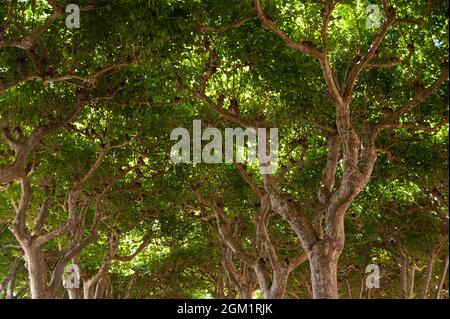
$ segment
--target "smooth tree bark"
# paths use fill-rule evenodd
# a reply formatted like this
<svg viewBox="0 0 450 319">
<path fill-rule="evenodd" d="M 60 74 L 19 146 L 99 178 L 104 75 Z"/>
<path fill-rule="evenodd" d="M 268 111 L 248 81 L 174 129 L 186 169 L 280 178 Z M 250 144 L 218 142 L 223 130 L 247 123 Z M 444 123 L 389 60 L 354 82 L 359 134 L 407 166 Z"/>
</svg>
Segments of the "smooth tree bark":
<svg viewBox="0 0 450 319">
<path fill-rule="evenodd" d="M 263 189 L 257 186 L 243 167 L 237 164 L 238 170 L 249 185 L 258 196 L 260 201 L 260 208 L 255 217 L 256 232 L 255 243 L 256 256 L 249 254 L 242 249 L 236 239 L 239 233 L 237 228 L 232 232 L 230 224 L 223 209 L 218 203 L 213 200 L 207 199 L 196 190 L 194 192 L 201 204 L 211 209 L 213 213 L 212 216 L 215 220 L 218 233 L 223 242 L 233 253 L 241 261 L 254 270 L 259 286 L 265 299 L 279 299 L 283 298 L 290 273 L 307 259 L 306 254 L 302 253 L 291 259 L 284 259 L 280 258 L 268 234 L 268 229 L 271 216 L 270 203 L 268 196 Z M 245 283 L 245 280 L 241 277 L 239 286 Z M 211 218 L 205 218 L 209 222 Z"/>
<path fill-rule="evenodd" d="M 64 270 L 70 260 L 77 256 L 81 251 L 96 239 L 100 221 L 104 214 L 104 209 L 101 202 L 113 192 L 112 188 L 123 175 L 114 176 L 99 193 L 89 196 L 84 196 L 83 192 L 84 188 L 98 170 L 109 151 L 130 144 L 126 143 L 114 145 L 105 145 L 100 151 L 96 160 L 84 175 L 75 182 L 68 195 L 68 202 L 66 206 L 68 217 L 65 223 L 52 231 L 42 234 L 42 229 L 46 222 L 51 207 L 48 197 L 43 201 L 37 217 L 34 221 L 32 230 L 28 226 L 28 214 L 32 199 L 32 191 L 29 175 L 21 178 L 21 199 L 19 205 L 14 205 L 16 213 L 16 219 L 9 227 L 23 250 L 30 281 L 30 291 L 33 299 L 55 298 L 61 286 Z M 68 247 L 61 250 L 46 252 L 43 247 L 48 242 L 66 234 L 70 234 L 71 240 Z M 47 255 L 55 256 L 57 259 L 49 285 L 46 278 L 47 272 L 46 259 Z M 95 214 L 87 236 L 83 237 L 88 209 L 92 206 L 96 207 Z"/>
<path fill-rule="evenodd" d="M 413 299 L 415 295 L 415 276 L 417 271 L 421 271 L 426 267 L 421 267 L 417 266 L 416 261 L 408 256 L 406 250 L 399 241 L 397 241 L 398 253 L 400 261 L 400 283 L 401 287 L 400 292 L 400 297 L 404 299 Z M 425 284 L 428 284 L 427 280 L 427 276 L 425 274 Z"/>
<path fill-rule="evenodd" d="M 226 298 L 225 289 L 225 279 L 223 274 L 221 273 L 219 273 L 218 278 L 217 277 L 215 281 L 213 281 L 214 287 L 214 291 L 213 296 L 214 294 L 215 299 L 224 299 Z"/>
<path fill-rule="evenodd" d="M 113 260 L 124 261 L 130 261 L 136 257 L 140 253 L 151 243 L 152 238 L 149 234 L 144 237 L 142 242 L 135 252 L 129 255 L 124 256 L 118 254 L 118 250 L 120 242 L 120 237 L 121 233 L 117 229 L 112 229 L 108 240 L 109 247 L 100 267 L 94 275 L 88 278 L 83 278 L 83 299 L 102 299 L 107 290 L 109 281 L 108 278 L 108 271 L 110 264 Z M 124 297 L 126 299 L 131 297 L 132 291 L 137 279 L 137 273 L 134 273 L 125 290 Z"/>
<path fill-rule="evenodd" d="M 439 278 L 439 282 L 435 293 L 435 298 L 437 299 L 441 299 L 441 293 L 445 283 L 445 279 L 446 279 L 449 267 L 449 256 L 448 253 L 445 257 L 444 256 L 443 263 L 441 271 Z"/>
<path fill-rule="evenodd" d="M 95 239 L 102 212 L 101 208 L 97 208 L 96 213 L 89 235 L 76 243 L 76 244 L 66 250 L 57 252 L 60 258 L 53 271 L 53 275 L 50 284 L 47 284 L 47 276 L 46 253 L 42 247 L 47 242 L 63 234 L 71 228 L 76 226 L 80 221 L 79 216 L 74 215 L 74 211 L 70 214 L 66 224 L 55 230 L 39 236 L 33 235 L 37 231 L 36 224 L 33 234 L 26 225 L 27 214 L 31 199 L 31 188 L 28 177 L 22 179 L 22 198 L 20 204 L 16 209 L 17 215 L 16 222 L 9 227 L 20 244 L 24 252 L 24 257 L 29 275 L 30 287 L 30 292 L 33 299 L 39 299 L 54 298 L 58 292 L 62 282 L 62 275 L 64 268 L 69 260 L 76 255 L 85 247 Z"/>
<path fill-rule="evenodd" d="M 255 11 L 262 27 L 266 29 L 282 40 L 290 48 L 313 58 L 319 62 L 326 85 L 330 94 L 330 99 L 335 108 L 335 122 L 328 125 L 317 124 L 328 133 L 328 156 L 318 194 L 320 206 L 313 221 L 307 217 L 302 206 L 294 202 L 291 198 L 280 191 L 279 180 L 274 175 L 264 174 L 263 181 L 265 190 L 268 195 L 272 209 L 286 220 L 300 240 L 309 260 L 313 293 L 313 298 L 338 298 L 337 265 L 345 243 L 344 217 L 347 210 L 369 181 L 379 152 L 384 152 L 376 146 L 376 141 L 381 132 L 388 129 L 397 129 L 420 130 L 428 132 L 435 132 L 447 122 L 446 120 L 433 127 L 413 124 L 402 124 L 399 119 L 413 110 L 448 79 L 448 61 L 442 62 L 441 71 L 432 84 L 419 90 L 416 95 L 405 104 L 375 123 L 371 123 L 366 119 L 360 119 L 360 123 L 355 123 L 351 116 L 354 89 L 362 72 L 369 68 L 389 68 L 408 62 L 399 60 L 395 63 L 375 63 L 373 60 L 392 26 L 399 22 L 395 8 L 389 6 L 387 0 L 382 1 L 385 19 L 366 53 L 355 58 L 346 78 L 340 84 L 337 80 L 328 56 L 328 34 L 329 22 L 337 2 L 333 1 L 324 2 L 322 17 L 323 23 L 320 30 L 321 40 L 321 48 L 309 41 L 296 41 L 280 29 L 266 16 L 259 0 L 254 0 Z M 207 39 L 204 46 L 209 55 L 209 60 L 205 65 L 205 71 L 196 89 L 189 89 L 202 101 L 225 118 L 244 127 L 255 129 L 268 127 L 263 117 L 253 120 L 241 116 L 239 112 L 227 110 L 224 106 L 225 96 L 221 95 L 216 101 L 205 92 L 207 84 L 217 71 L 221 60 Z M 249 19 L 239 24 L 234 24 L 217 30 L 213 28 L 204 28 L 200 31 L 222 33 L 229 29 L 234 29 Z M 342 176 L 336 184 L 337 165 L 342 159 Z M 410 52 L 408 59 L 413 53 L 413 49 L 409 48 Z M 358 133 L 356 128 L 357 124 L 360 128 Z"/>
<path fill-rule="evenodd" d="M 350 273 L 352 270 L 356 270 L 356 267 L 353 265 L 349 265 L 345 270 L 342 275 L 342 282 L 343 282 L 346 294 L 346 299 L 352 299 L 353 297 L 353 292 L 350 280 Z M 362 289 L 361 287 L 360 290 Z"/>
<path fill-rule="evenodd" d="M 346 299 L 352 299 L 352 290 L 350 282 L 348 277 L 344 277 L 344 282 L 346 294 Z"/>
<path fill-rule="evenodd" d="M 125 290 L 124 299 L 128 299 L 132 298 L 133 294 L 133 289 L 135 288 L 138 276 L 138 272 L 134 272 L 130 279 L 130 280 L 127 285 Z"/>
<path fill-rule="evenodd" d="M 107 92 L 96 96 L 92 94 L 105 76 L 129 66 L 129 62 L 112 65 L 102 68 L 83 78 L 76 93 L 76 102 L 72 110 L 68 113 L 49 120 L 47 124 L 34 128 L 27 137 L 20 127 L 13 127 L 8 123 L 1 123 L 2 137 L 14 153 L 14 159 L 11 165 L 0 165 L 0 185 L 11 184 L 19 180 L 21 187 L 21 199 L 19 205 L 13 205 L 16 212 L 16 220 L 10 225 L 10 229 L 20 244 L 24 252 L 24 256 L 30 277 L 30 290 L 33 298 L 54 298 L 62 281 L 62 275 L 69 260 L 75 256 L 85 247 L 95 239 L 98 226 L 101 215 L 101 209 L 97 207 L 97 211 L 88 236 L 82 239 L 87 209 L 93 204 L 100 204 L 102 197 L 114 185 L 108 185 L 104 190 L 104 194 L 98 194 L 92 198 L 86 198 L 85 203 L 81 203 L 82 192 L 84 187 L 98 169 L 109 151 L 129 145 L 132 141 L 127 141 L 121 144 L 113 145 L 107 143 L 101 150 L 97 159 L 85 175 L 76 181 L 69 193 L 67 207 L 68 217 L 66 223 L 54 230 L 42 235 L 41 234 L 51 208 L 51 196 L 47 197 L 43 202 L 31 229 L 27 225 L 27 217 L 32 199 L 32 190 L 30 181 L 34 163 L 30 163 L 29 159 L 33 151 L 41 142 L 43 138 L 69 125 L 88 104 L 96 101 L 112 99 L 115 92 Z M 75 236 L 80 235 L 77 240 L 72 240 L 71 246 L 64 251 L 49 253 L 58 259 L 51 279 L 50 288 L 46 283 L 46 254 L 42 248 L 46 243 L 70 232 Z"/>
<path fill-rule="evenodd" d="M 445 242 L 446 238 L 447 237 L 443 236 L 440 241 L 439 241 L 434 245 L 429 253 L 428 252 L 427 260 L 425 268 L 425 274 L 423 280 L 422 286 L 419 294 L 419 298 L 422 299 L 427 299 L 429 291 L 429 287 L 431 282 L 433 271 L 434 262 L 438 255 Z"/>
<path fill-rule="evenodd" d="M 226 274 L 227 286 L 238 293 L 240 299 L 252 299 L 252 295 L 256 288 L 256 283 L 254 278 L 251 273 L 252 271 L 248 265 L 244 263 L 241 263 L 239 271 L 236 267 L 233 260 L 233 253 L 230 247 L 224 244 L 222 248 L 221 264 Z M 225 294 L 222 296 L 225 297 Z"/>
<path fill-rule="evenodd" d="M 400 297 L 403 299 L 411 299 L 415 297 L 415 276 L 417 271 L 422 271 L 425 269 L 421 287 L 417 297 L 421 299 L 427 299 L 429 294 L 429 289 L 432 279 L 434 263 L 439 253 L 447 239 L 447 235 L 443 235 L 439 241 L 432 247 L 427 255 L 426 264 L 422 267 L 417 266 L 416 261 L 412 258 L 409 257 L 406 250 L 398 240 L 396 241 L 397 255 L 400 262 Z M 395 250 L 389 249 L 393 252 Z M 445 262 L 444 267 L 445 269 Z"/>
<path fill-rule="evenodd" d="M 231 257 L 231 261 L 233 264 L 232 257 L 232 252 L 230 255 L 230 249 L 226 245 L 222 244 L 220 249 L 221 253 L 220 261 L 219 259 L 218 264 L 218 272 L 211 272 L 211 270 L 198 264 L 196 268 L 201 272 L 201 273 L 211 284 L 214 288 L 212 294 L 215 299 L 235 299 L 238 295 L 238 290 L 235 279 L 234 275 L 228 267 L 228 263 L 227 258 Z M 238 275 L 242 272 L 237 271 Z"/>
</svg>

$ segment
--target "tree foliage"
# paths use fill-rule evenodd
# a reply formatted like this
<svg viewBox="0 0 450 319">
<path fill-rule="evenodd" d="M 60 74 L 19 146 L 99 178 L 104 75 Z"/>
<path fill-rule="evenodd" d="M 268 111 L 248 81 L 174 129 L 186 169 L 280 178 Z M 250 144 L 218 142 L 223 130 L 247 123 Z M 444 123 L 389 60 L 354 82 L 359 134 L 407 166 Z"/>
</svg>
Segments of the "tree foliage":
<svg viewBox="0 0 450 319">
<path fill-rule="evenodd" d="M 65 20 L 71 14 L 65 10 L 70 1 L 36 0 L 0 2 L 0 294 L 1 298 L 336 298 L 448 298 L 448 26 L 448 1 L 402 0 L 365 1 L 261 0 L 79 0 L 80 28 L 67 28 Z M 261 175 L 259 163 L 175 164 L 170 159 L 173 129 L 183 127 L 193 134 L 193 120 L 202 120 L 202 128 L 279 128 L 279 169 L 273 174 Z M 81 289 L 65 289 L 63 283 L 69 263 L 81 267 Z M 380 288 L 366 288 L 367 265 L 380 266 Z M 370 28 L 366 7 L 372 3 L 378 5 L 380 26 Z"/>
</svg>

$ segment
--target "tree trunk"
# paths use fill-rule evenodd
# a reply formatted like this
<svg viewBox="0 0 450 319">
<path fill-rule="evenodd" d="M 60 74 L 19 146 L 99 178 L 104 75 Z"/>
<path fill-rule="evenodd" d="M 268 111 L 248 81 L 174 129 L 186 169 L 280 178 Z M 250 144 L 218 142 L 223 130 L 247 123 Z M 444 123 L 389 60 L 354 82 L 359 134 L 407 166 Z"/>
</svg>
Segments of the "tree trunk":
<svg viewBox="0 0 450 319">
<path fill-rule="evenodd" d="M 284 266 L 277 266 L 273 273 L 273 278 L 272 283 L 269 294 L 269 299 L 283 299 L 286 288 L 289 275 L 288 267 Z"/>
<path fill-rule="evenodd" d="M 352 291 L 351 286 L 349 280 L 350 279 L 346 276 L 345 275 L 344 282 L 346 293 L 346 298 L 348 299 L 352 299 Z"/>
<path fill-rule="evenodd" d="M 337 264 L 338 258 L 333 258 L 333 256 L 328 256 L 321 251 L 316 245 L 313 249 L 310 256 L 309 255 L 312 286 L 314 299 L 338 299 L 337 269 Z"/>
<path fill-rule="evenodd" d="M 250 286 L 248 285 L 241 285 L 239 295 L 241 300 L 242 299 L 252 299 L 252 296 L 253 292 Z"/>
<path fill-rule="evenodd" d="M 403 299 L 407 299 L 408 294 L 407 293 L 408 272 L 408 262 L 405 256 L 401 256 L 400 259 L 401 259 L 400 272 L 400 283 L 401 287 L 400 292 L 400 297 Z"/>
<path fill-rule="evenodd" d="M 364 299 L 364 296 L 366 285 L 365 286 L 366 275 L 362 274 L 364 275 L 360 275 L 359 292 L 358 299 Z"/>
<path fill-rule="evenodd" d="M 439 280 L 439 282 L 437 290 L 435 296 L 436 299 L 440 299 L 441 296 L 440 295 L 444 285 L 448 270 L 449 264 L 449 255 L 447 254 L 444 260 L 444 264 L 443 264 Z"/>
<path fill-rule="evenodd" d="M 82 299 L 82 290 L 79 288 L 70 288 L 68 289 L 67 289 L 69 297 L 69 299 Z"/>
<path fill-rule="evenodd" d="M 94 297 L 96 299 L 102 299 L 105 297 L 105 293 L 108 285 L 106 277 L 102 277 L 98 282 L 96 286 Z M 131 298 L 128 296 L 125 296 L 128 297 L 127 299 Z"/>
<path fill-rule="evenodd" d="M 430 253 L 427 258 L 426 271 L 423 281 L 422 287 L 419 296 L 420 299 L 427 299 L 429 286 L 431 281 L 433 268 L 434 258 L 434 254 Z"/>
<path fill-rule="evenodd" d="M 269 299 L 270 295 L 270 279 L 267 274 L 267 270 L 264 262 L 261 257 L 256 263 L 254 267 L 255 272 L 260 289 L 263 294 L 264 299 Z"/>
<path fill-rule="evenodd" d="M 83 298 L 86 299 L 94 299 L 95 295 L 94 286 L 95 282 L 90 279 L 83 282 Z"/>
<path fill-rule="evenodd" d="M 137 280 L 138 274 L 136 271 L 132 276 L 126 288 L 125 295 L 124 294 L 124 299 L 130 299 L 132 295 L 133 291 L 135 285 Z"/>
<path fill-rule="evenodd" d="M 407 299 L 413 299 L 414 297 L 415 276 L 416 268 L 415 264 L 414 263 L 410 265 L 409 264 L 408 278 L 407 297 Z"/>
<path fill-rule="evenodd" d="M 223 273 L 219 273 L 217 280 L 214 285 L 215 286 L 215 290 L 214 295 L 216 299 L 224 299 L 225 297 L 225 286 L 224 282 Z"/>
<path fill-rule="evenodd" d="M 272 274 L 272 278 L 269 277 L 267 269 L 265 263 L 262 259 L 259 259 L 254 268 L 260 289 L 263 293 L 264 299 L 282 299 L 284 295 L 286 289 L 288 277 L 290 272 L 288 266 L 284 262 L 280 262 L 276 264 L 271 265 Z"/>
<path fill-rule="evenodd" d="M 30 291 L 32 299 L 48 299 L 52 297 L 48 295 L 47 291 L 46 278 L 46 273 L 45 260 L 41 249 L 29 246 L 24 248 L 25 258 L 27 262 L 27 266 L 29 275 L 30 285 Z"/>
</svg>

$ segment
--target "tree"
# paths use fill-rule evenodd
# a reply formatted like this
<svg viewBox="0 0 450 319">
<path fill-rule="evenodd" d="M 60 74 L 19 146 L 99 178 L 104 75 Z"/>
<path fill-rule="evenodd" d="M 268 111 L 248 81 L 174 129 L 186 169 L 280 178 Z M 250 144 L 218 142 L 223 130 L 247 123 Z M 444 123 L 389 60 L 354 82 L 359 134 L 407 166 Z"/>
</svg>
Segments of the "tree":
<svg viewBox="0 0 450 319">
<path fill-rule="evenodd" d="M 362 56 L 356 55 L 344 74 L 341 69 L 332 67 L 334 60 L 339 67 L 341 45 L 337 43 L 339 37 L 329 32 L 330 22 L 337 5 L 344 8 L 348 4 L 331 1 L 317 4 L 304 4 L 321 8 L 322 25 L 312 32 L 311 38 L 306 41 L 297 41 L 281 29 L 270 19 L 266 15 L 260 1 L 255 0 L 254 5 L 256 13 L 262 27 L 268 30 L 283 41 L 288 47 L 312 58 L 318 61 L 329 94 L 328 103 L 335 108 L 334 118 L 328 120 L 326 133 L 328 154 L 318 192 L 319 207 L 316 212 L 313 225 L 302 207 L 291 200 L 280 191 L 279 183 L 270 175 L 263 175 L 264 187 L 269 195 L 272 208 L 287 220 L 301 241 L 310 262 L 314 298 L 337 298 L 337 263 L 345 243 L 344 220 L 346 212 L 355 199 L 368 183 L 378 156 L 377 138 L 388 130 L 403 129 L 418 130 L 434 132 L 449 121 L 445 118 L 432 127 L 408 119 L 408 115 L 437 90 L 448 80 L 448 61 L 445 61 L 445 53 L 440 54 L 441 66 L 429 71 L 434 77 L 428 85 L 419 87 L 414 94 L 403 96 L 392 94 L 388 99 L 381 101 L 381 105 L 390 100 L 390 107 L 383 114 L 379 108 L 371 111 L 353 111 L 361 101 L 360 90 L 371 90 L 371 83 L 364 80 L 363 76 L 367 69 L 379 70 L 380 74 L 393 69 L 391 76 L 399 71 L 396 67 L 407 63 L 415 51 L 414 45 L 410 43 L 405 49 L 410 52 L 404 61 L 398 58 L 391 58 L 391 63 L 378 62 L 379 58 L 389 53 L 383 51 L 389 31 L 408 30 L 410 26 L 404 27 L 405 22 L 422 25 L 423 21 L 406 21 L 400 16 L 402 7 L 396 8 L 383 1 L 384 21 L 380 29 L 367 45 L 367 50 Z M 223 95 L 215 101 L 206 93 L 206 84 L 214 75 L 220 66 L 218 53 L 207 42 L 204 47 L 209 53 L 209 60 L 206 64 L 204 76 L 200 81 L 197 91 L 198 97 L 229 120 L 247 127 L 269 127 L 264 120 L 249 120 L 223 108 Z M 338 163 L 342 159 L 342 171 L 338 173 Z M 364 43 L 365 39 L 353 39 Z"/>
<path fill-rule="evenodd" d="M 0 4 L 0 295 L 5 298 L 165 298 L 169 297 L 268 298 L 440 298 L 448 296 L 448 108 L 448 3 L 442 1 L 375 0 L 381 14 L 365 12 L 369 1 L 194 0 L 172 1 L 80 1 L 81 27 L 70 29 L 65 24 L 67 1 L 14 1 Z M 171 132 L 178 127 L 190 130 L 195 119 L 208 128 L 263 130 L 278 129 L 278 163 L 262 171 L 267 162 L 174 164 L 171 160 Z M 79 265 L 84 290 L 63 288 L 64 270 L 69 263 Z M 381 289 L 365 288 L 367 264 L 380 266 Z M 242 151 L 235 147 L 232 156 Z"/>
</svg>

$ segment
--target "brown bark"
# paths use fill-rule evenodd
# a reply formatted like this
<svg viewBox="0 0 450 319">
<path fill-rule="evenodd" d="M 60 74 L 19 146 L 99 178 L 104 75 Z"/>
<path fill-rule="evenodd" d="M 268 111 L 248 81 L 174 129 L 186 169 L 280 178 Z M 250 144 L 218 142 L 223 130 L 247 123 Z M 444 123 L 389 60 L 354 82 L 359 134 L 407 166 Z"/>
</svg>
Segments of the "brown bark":
<svg viewBox="0 0 450 319">
<path fill-rule="evenodd" d="M 401 261 L 400 270 L 400 297 L 403 299 L 407 299 L 408 293 L 407 295 L 408 269 L 408 261 L 406 257 L 402 256 L 399 258 L 401 258 L 400 263 Z"/>
<path fill-rule="evenodd" d="M 267 297 L 267 299 L 282 299 L 284 296 L 286 288 L 289 275 L 289 270 L 286 264 L 282 262 L 274 267 L 273 268 L 272 277 L 272 281 L 269 293 Z"/>
<path fill-rule="evenodd" d="M 32 199 L 32 190 L 29 177 L 25 175 L 21 177 L 21 199 L 18 206 L 14 205 L 16 212 L 16 219 L 9 227 L 24 251 L 24 257 L 27 262 L 30 281 L 30 289 L 32 298 L 55 298 L 62 283 L 62 276 L 67 263 L 96 238 L 98 228 L 103 211 L 98 204 L 92 224 L 87 237 L 83 238 L 87 210 L 94 201 L 97 205 L 100 200 L 106 196 L 108 191 L 113 185 L 109 184 L 103 189 L 102 193 L 98 194 L 91 198 L 87 198 L 82 205 L 79 200 L 86 184 L 93 176 L 99 168 L 109 150 L 120 147 L 126 143 L 118 145 L 107 145 L 101 149 L 97 159 L 83 176 L 75 182 L 68 195 L 68 217 L 65 223 L 59 227 L 44 234 L 38 235 L 43 226 L 50 207 L 48 199 L 44 201 L 32 229 L 27 226 L 27 215 Z M 46 282 L 46 271 L 45 256 L 43 247 L 46 243 L 70 232 L 71 241 L 70 246 L 66 249 L 53 252 L 59 258 L 53 270 L 49 286 Z M 114 183 L 118 181 L 113 179 Z"/>
<path fill-rule="evenodd" d="M 319 248 L 313 248 L 317 241 L 307 231 L 310 224 L 290 213 L 284 211 L 277 198 L 271 198 L 274 209 L 289 221 L 294 230 L 301 240 L 310 260 L 313 285 L 317 290 L 313 297 L 338 298 L 337 291 L 336 278 L 330 279 L 336 275 L 336 265 L 344 243 L 343 216 L 354 199 L 365 186 L 370 178 L 376 158 L 375 140 L 382 127 L 371 127 L 366 124 L 360 136 L 355 132 L 350 117 L 350 107 L 352 99 L 352 94 L 360 74 L 369 64 L 387 35 L 390 28 L 396 21 L 396 12 L 394 8 L 383 5 L 386 18 L 380 30 L 375 37 L 367 53 L 353 64 L 350 72 L 343 85 L 336 82 L 331 66 L 328 61 L 328 37 L 327 33 L 328 25 L 334 6 L 334 2 L 327 2 L 322 16 L 323 22 L 321 32 L 323 50 L 319 50 L 315 45 L 305 42 L 296 42 L 283 32 L 269 19 L 265 16 L 259 0 L 254 0 L 256 11 L 262 25 L 284 41 L 289 47 L 319 60 L 322 69 L 323 75 L 336 108 L 336 125 L 343 149 L 343 175 L 339 187 L 329 196 L 318 196 L 324 207 L 327 232 L 325 244 L 319 244 Z M 441 71 L 439 79 L 429 87 L 423 90 L 396 114 L 399 117 L 408 112 L 428 96 L 448 78 L 448 63 Z M 336 141 L 329 146 L 329 158 L 325 174 L 325 187 L 331 192 L 334 185 L 333 173 L 334 163 Z M 318 236 L 321 241 L 321 223 L 318 223 Z M 323 251 L 322 247 L 331 245 Z M 365 147 L 360 155 L 361 146 Z"/>
<path fill-rule="evenodd" d="M 346 294 L 346 298 L 348 299 L 352 299 L 352 290 L 349 279 L 347 276 L 344 278 L 344 282 Z"/>
<path fill-rule="evenodd" d="M 30 205 L 32 193 L 31 186 L 28 177 L 23 177 L 21 182 L 22 188 L 22 193 L 21 200 L 18 207 L 15 207 L 16 213 L 16 221 L 9 227 L 20 244 L 24 252 L 24 257 L 27 263 L 27 267 L 30 281 L 30 290 L 32 298 L 55 298 L 62 281 L 62 276 L 63 270 L 68 261 L 95 238 L 95 236 L 99 220 L 99 214 L 97 214 L 91 229 L 90 236 L 84 240 L 77 242 L 75 246 L 69 249 L 61 255 L 58 263 L 57 263 L 53 272 L 53 276 L 49 286 L 47 286 L 46 279 L 46 268 L 44 251 L 42 246 L 49 241 L 63 234 L 76 225 L 75 221 L 77 215 L 75 211 L 69 212 L 69 219 L 64 225 L 57 229 L 43 235 L 36 236 L 27 228 L 27 213 Z M 37 226 L 42 227 L 38 221 Z M 39 217 L 37 221 L 43 220 Z"/>
<path fill-rule="evenodd" d="M 132 276 L 126 288 L 125 292 L 124 299 L 128 299 L 132 298 L 134 288 L 138 277 L 138 273 L 136 271 Z"/>
<path fill-rule="evenodd" d="M 313 283 L 313 298 L 338 298 L 337 281 L 337 262 L 344 246 L 345 239 L 344 224 L 344 216 L 348 208 L 369 181 L 377 156 L 376 139 L 381 131 L 388 128 L 398 128 L 396 119 L 409 112 L 418 105 L 448 79 L 448 63 L 444 65 L 438 78 L 434 83 L 422 90 L 404 106 L 394 113 L 394 117 L 387 117 L 375 125 L 361 120 L 361 133 L 357 133 L 351 118 L 351 108 L 354 88 L 363 69 L 377 66 L 371 63 L 391 27 L 396 21 L 396 10 L 384 3 L 383 7 L 386 18 L 380 30 L 375 36 L 366 55 L 356 58 L 344 83 L 338 83 L 331 65 L 328 60 L 328 25 L 336 2 L 324 2 L 322 18 L 323 22 L 321 30 L 322 49 L 309 41 L 296 41 L 280 29 L 266 16 L 259 0 L 254 0 L 254 6 L 261 25 L 285 42 L 287 46 L 299 52 L 310 56 L 318 60 L 333 103 L 336 110 L 336 119 L 330 130 L 335 134 L 328 139 L 328 158 L 318 196 L 321 208 L 317 213 L 315 225 L 306 217 L 301 207 L 285 196 L 279 191 L 276 179 L 269 175 L 263 175 L 265 192 L 269 195 L 271 208 L 287 221 L 300 240 L 311 266 L 311 279 Z M 223 109 L 223 97 L 216 102 L 205 93 L 206 82 L 216 73 L 219 60 L 217 54 L 208 44 L 207 49 L 210 54 L 210 60 L 207 64 L 205 75 L 201 80 L 197 96 L 226 119 L 248 128 L 267 127 L 264 120 L 252 121 Z M 335 185 L 336 168 L 341 148 L 342 150 L 343 172 L 339 185 Z M 325 230 L 321 223 L 325 221 Z"/>
<path fill-rule="evenodd" d="M 314 299 L 334 299 L 338 297 L 337 270 L 337 257 L 331 257 L 323 254 L 323 249 L 319 248 L 314 250 L 310 259 L 310 267 L 312 283 L 313 295 Z"/>
<path fill-rule="evenodd" d="M 442 247 L 446 239 L 445 236 L 432 248 L 427 257 L 427 260 L 425 268 L 426 269 L 424 278 L 423 279 L 422 287 L 419 294 L 419 298 L 422 299 L 426 299 L 428 295 L 428 292 L 430 284 L 432 278 L 433 268 L 434 262 Z"/>
<path fill-rule="evenodd" d="M 150 244 L 151 240 L 151 236 L 146 234 L 141 245 L 137 248 L 135 252 L 129 255 L 125 256 L 118 255 L 117 251 L 118 251 L 120 240 L 120 233 L 116 230 L 112 229 L 110 234 L 109 241 L 109 248 L 104 258 L 100 267 L 92 277 L 83 280 L 83 299 L 95 299 L 103 297 L 108 283 L 108 271 L 111 261 L 115 260 L 124 261 L 129 261 L 136 257 L 136 256 Z M 124 298 L 130 298 L 132 291 L 137 279 L 137 273 L 134 273 L 125 290 Z"/>
<path fill-rule="evenodd" d="M 353 297 L 352 288 L 349 277 L 350 272 L 356 268 L 352 265 L 351 265 L 344 271 L 343 275 L 342 280 L 343 281 L 346 294 L 346 299 L 352 299 Z"/>
<path fill-rule="evenodd" d="M 225 264 L 234 278 L 236 286 L 241 287 L 247 287 L 246 277 L 237 275 L 231 260 L 230 254 L 234 253 L 241 261 L 254 270 L 258 283 L 265 299 L 282 299 L 284 296 L 289 275 L 293 270 L 307 259 L 306 254 L 301 254 L 290 260 L 280 260 L 275 248 L 267 232 L 270 220 L 270 203 L 268 198 L 263 189 L 259 188 L 252 180 L 241 165 L 237 165 L 238 170 L 253 190 L 260 198 L 260 209 L 255 219 L 256 229 L 255 247 L 258 254 L 259 255 L 255 257 L 243 251 L 235 239 L 239 234 L 232 234 L 229 221 L 226 218 L 224 211 L 214 202 L 202 196 L 198 191 L 194 191 L 200 203 L 212 209 L 216 220 L 216 226 L 221 239 L 228 249 L 228 254 L 225 259 Z"/>
<path fill-rule="evenodd" d="M 67 288 L 69 299 L 82 299 L 82 291 L 81 289 L 73 288 L 69 288 L 68 290 Z"/>
<path fill-rule="evenodd" d="M 254 267 L 261 291 L 263 292 L 263 297 L 266 299 L 282 299 L 284 296 L 289 275 L 290 272 L 289 269 L 285 263 L 280 263 L 271 267 L 271 276 L 269 276 L 267 268 L 264 261 L 261 259 L 259 259 Z"/>
<path fill-rule="evenodd" d="M 254 291 L 254 287 L 248 285 L 244 285 L 240 287 L 239 293 L 240 299 L 252 299 L 253 291 Z"/>
<path fill-rule="evenodd" d="M 360 275 L 359 290 L 358 300 L 359 299 L 364 299 L 364 297 L 366 289 L 365 280 L 366 280 L 366 276 L 367 275 L 364 274 Z"/>
<path fill-rule="evenodd" d="M 449 255 L 447 254 L 444 259 L 444 263 L 442 267 L 441 272 L 439 279 L 438 287 L 436 291 L 435 296 L 436 299 L 440 299 L 441 297 L 441 292 L 444 286 L 446 277 L 448 272 L 449 266 Z"/>
<path fill-rule="evenodd" d="M 40 247 L 29 246 L 24 248 L 24 255 L 27 265 L 29 275 L 30 285 L 30 292 L 33 299 L 47 299 L 55 296 L 50 296 L 47 285 L 46 280 L 46 267 L 44 258 L 43 253 Z"/>
<path fill-rule="evenodd" d="M 410 299 L 414 298 L 415 278 L 416 271 L 422 271 L 423 268 L 418 267 L 415 262 L 409 259 L 406 251 L 399 242 L 397 242 L 398 252 L 399 252 L 400 264 L 400 297 L 403 299 Z"/>
<path fill-rule="evenodd" d="M 224 277 L 222 273 L 220 273 L 218 278 L 217 279 L 214 284 L 215 289 L 214 293 L 214 297 L 217 299 L 225 299 L 225 290 Z"/>
<path fill-rule="evenodd" d="M 416 265 L 413 263 L 412 263 L 408 265 L 408 271 L 407 290 L 407 299 L 413 299 L 414 297 L 415 278 L 415 274 L 417 269 Z"/>
<path fill-rule="evenodd" d="M 226 274 L 228 281 L 228 287 L 233 286 L 232 290 L 236 290 L 239 294 L 239 298 L 244 299 L 251 299 L 253 292 L 255 288 L 254 280 L 249 271 L 249 266 L 245 263 L 241 263 L 241 267 L 240 271 L 236 268 L 233 262 L 233 253 L 229 246 L 225 245 L 222 248 L 221 264 Z"/>
<path fill-rule="evenodd" d="M 90 281 L 92 280 L 88 280 L 83 282 L 83 299 L 94 299 L 95 295 L 95 290 L 94 292 L 96 282 Z"/>
<path fill-rule="evenodd" d="M 432 276 L 433 269 L 433 265 L 435 257 L 431 254 L 430 253 L 427 257 L 426 268 L 425 276 L 424 276 L 421 290 L 419 294 L 419 298 L 422 299 L 426 299 L 428 294 L 428 291 Z"/>
</svg>

